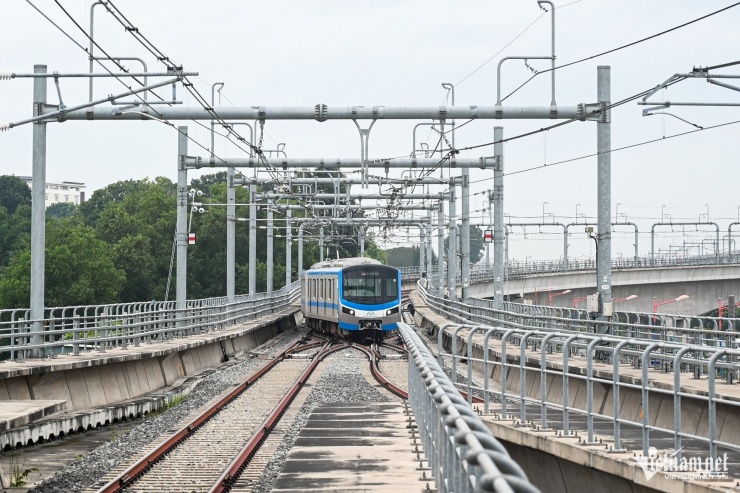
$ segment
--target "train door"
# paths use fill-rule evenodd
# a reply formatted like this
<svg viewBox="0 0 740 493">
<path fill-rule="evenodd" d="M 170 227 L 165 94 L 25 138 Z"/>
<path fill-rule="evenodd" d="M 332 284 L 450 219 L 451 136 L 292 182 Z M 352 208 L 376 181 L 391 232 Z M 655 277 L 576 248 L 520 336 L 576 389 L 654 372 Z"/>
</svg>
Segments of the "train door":
<svg viewBox="0 0 740 493">
<path fill-rule="evenodd" d="M 329 290 L 328 288 L 330 314 L 333 320 L 336 320 L 337 316 L 336 307 L 336 299 L 335 292 L 336 278 L 332 277 L 329 281 Z"/>
<path fill-rule="evenodd" d="M 317 306 L 316 284 L 317 280 L 315 277 L 310 279 L 310 298 L 309 296 L 311 307 L 311 313 L 316 314 L 318 313 Z"/>
<path fill-rule="evenodd" d="M 325 283 L 325 279 L 322 277 L 319 281 L 319 307 L 321 315 L 324 316 L 326 315 L 326 308 L 324 288 Z"/>
</svg>

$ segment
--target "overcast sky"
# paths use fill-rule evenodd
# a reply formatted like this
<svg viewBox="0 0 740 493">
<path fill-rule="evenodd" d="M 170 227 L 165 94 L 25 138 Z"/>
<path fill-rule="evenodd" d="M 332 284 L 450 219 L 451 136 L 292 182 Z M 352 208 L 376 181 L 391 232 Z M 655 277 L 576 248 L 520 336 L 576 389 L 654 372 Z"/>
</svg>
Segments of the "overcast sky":
<svg viewBox="0 0 740 493">
<path fill-rule="evenodd" d="M 214 82 L 225 82 L 217 106 L 312 106 L 320 102 L 332 106 L 435 106 L 450 103 L 442 82 L 456 83 L 456 105 L 495 105 L 497 64 L 500 57 L 550 55 L 550 14 L 542 11 L 534 0 L 454 1 L 268 1 L 116 0 L 117 7 L 156 47 L 189 71 L 197 71 L 196 89 L 208 96 Z M 674 222 L 717 222 L 724 237 L 730 223 L 740 219 L 739 179 L 740 127 L 739 123 L 612 153 L 612 213 L 640 225 L 640 254 L 650 252 L 650 226 L 667 213 Z M 655 39 L 557 71 L 556 103 L 566 106 L 596 102 L 596 66 L 611 65 L 613 101 L 621 100 L 695 67 L 738 61 L 740 6 Z M 160 176 L 176 179 L 177 133 L 159 122 L 70 122 L 48 124 L 47 180 L 85 181 L 88 194 L 115 181 Z M 588 57 L 690 21 L 731 4 L 730 0 L 679 1 L 673 0 L 565 0 L 556 11 L 556 52 L 558 65 Z M 576 210 L 596 222 L 596 156 L 584 159 L 509 175 L 505 180 L 505 212 L 516 222 L 559 221 L 575 222 Z M 28 73 L 36 63 L 47 64 L 49 71 L 87 72 L 88 56 L 23 0 L 5 0 L 0 18 L 0 72 Z M 263 148 L 272 148 L 282 142 L 289 157 L 359 157 L 359 137 L 353 122 L 266 122 Z M 596 124 L 579 122 L 505 144 L 507 174 L 595 153 Z M 671 116 L 642 117 L 642 107 L 632 102 L 612 110 L 612 146 L 617 148 L 697 129 Z M 144 57 L 151 71 L 163 69 L 104 9 L 96 9 L 95 39 L 110 55 Z M 526 240 L 518 227 L 510 241 L 511 258 L 558 259 L 562 254 L 562 235 L 557 228 L 529 228 Z M 370 158 L 406 156 L 412 152 L 412 121 L 378 121 L 370 137 Z M 0 173 L 31 175 L 31 124 L 0 134 Z M 491 142 L 494 124 L 503 126 L 507 137 L 548 126 L 554 121 L 487 121 L 473 121 L 455 133 L 458 148 Z M 652 100 L 740 103 L 740 93 L 691 79 L 655 95 Z M 0 122 L 18 121 L 31 115 L 32 80 L 0 81 Z M 703 128 L 740 120 L 740 107 L 675 107 L 667 111 Z M 713 238 L 713 226 L 694 227 L 659 227 L 656 249 Z M 513 106 L 542 106 L 550 103 L 550 75 L 543 73 L 504 103 Z M 31 1 L 81 44 L 88 45 L 83 34 L 52 0 Z M 532 75 L 522 61 L 512 61 L 503 66 L 502 93 L 507 94 Z M 64 79 L 61 86 L 64 103 L 69 106 L 87 101 L 87 79 Z M 622 226 L 614 235 L 613 256 L 633 254 L 634 235 Z M 60 1 L 83 27 L 89 25 L 90 0 Z M 580 227 L 572 227 L 571 255 L 592 255 L 592 246 Z M 472 222 L 489 222 L 484 193 L 471 199 Z M 492 188 L 492 170 L 472 172 L 473 194 Z M 120 82 L 97 80 L 95 98 L 122 91 Z M 215 151 L 222 157 L 244 157 L 238 149 L 219 138 Z M 194 139 L 208 147 L 209 134 L 193 122 L 186 122 Z M 464 158 L 492 155 L 491 146 L 460 153 Z M 418 139 L 434 147 L 438 138 L 427 129 L 418 132 Z M 187 106 L 198 104 L 180 88 L 177 95 Z M 190 143 L 189 154 L 206 156 L 206 151 Z M 549 60 L 529 62 L 536 69 L 549 68 Z M 740 66 L 716 71 L 723 74 L 740 74 Z M 56 91 L 50 80 L 49 101 L 57 103 Z"/>
</svg>

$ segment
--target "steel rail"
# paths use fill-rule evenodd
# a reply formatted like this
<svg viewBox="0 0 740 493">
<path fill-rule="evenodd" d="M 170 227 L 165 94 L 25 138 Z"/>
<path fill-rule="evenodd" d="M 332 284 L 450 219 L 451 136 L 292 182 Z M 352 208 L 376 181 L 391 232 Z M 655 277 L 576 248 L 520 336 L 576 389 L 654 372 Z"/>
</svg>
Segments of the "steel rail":
<svg viewBox="0 0 740 493">
<path fill-rule="evenodd" d="M 325 346 L 316 356 L 311 363 L 261 426 L 222 474 L 208 493 L 224 493 L 229 491 L 257 452 L 267 437 L 272 431 L 294 399 L 303 387 L 320 362 L 328 355 L 339 350 L 352 346 L 347 342 L 330 348 L 333 341 L 328 341 Z"/>
<path fill-rule="evenodd" d="M 383 342 L 382 346 L 387 348 L 393 350 L 404 353 L 404 355 L 407 351 L 406 347 L 396 345 L 391 343 Z"/>
<path fill-rule="evenodd" d="M 367 355 L 369 359 L 372 374 L 376 381 L 380 384 L 387 390 L 397 396 L 405 400 L 408 400 L 408 392 L 399 387 L 384 377 L 377 364 L 381 354 L 377 351 L 360 345 L 351 345 L 349 346 L 359 350 Z"/>
<path fill-rule="evenodd" d="M 144 457 L 99 489 L 97 493 L 118 493 L 124 491 L 141 476 L 172 450 L 196 432 L 200 427 L 217 414 L 226 406 L 282 361 L 285 360 L 290 350 L 300 346 L 303 339 L 293 344 L 287 349 L 274 358 L 266 365 L 251 375 L 242 383 L 197 417 Z"/>
</svg>

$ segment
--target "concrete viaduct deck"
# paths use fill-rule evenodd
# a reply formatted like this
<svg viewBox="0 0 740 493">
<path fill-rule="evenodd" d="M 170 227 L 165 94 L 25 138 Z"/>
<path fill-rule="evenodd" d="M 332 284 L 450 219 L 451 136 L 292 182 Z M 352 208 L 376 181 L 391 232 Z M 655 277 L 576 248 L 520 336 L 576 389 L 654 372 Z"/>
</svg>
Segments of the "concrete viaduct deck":
<svg viewBox="0 0 740 493">
<path fill-rule="evenodd" d="M 653 298 L 662 299 L 672 299 L 684 294 L 690 295 L 683 302 L 671 304 L 671 313 L 678 315 L 696 315 L 718 308 L 718 298 L 725 300 L 729 294 L 734 294 L 740 291 L 740 264 L 722 264 L 718 265 L 703 265 L 615 270 L 612 271 L 612 298 L 625 298 L 634 294 L 638 298 L 620 303 L 619 310 L 634 312 L 653 312 Z M 560 291 L 571 289 L 571 296 L 561 296 L 553 299 L 553 306 L 571 307 L 574 298 L 592 294 L 596 291 L 595 271 L 590 272 L 564 272 L 535 275 L 507 280 L 505 286 L 505 295 L 516 301 L 528 300 L 538 304 L 548 303 L 548 291 Z M 470 285 L 470 297 L 487 298 L 493 296 L 493 282 L 480 282 Z"/>
</svg>

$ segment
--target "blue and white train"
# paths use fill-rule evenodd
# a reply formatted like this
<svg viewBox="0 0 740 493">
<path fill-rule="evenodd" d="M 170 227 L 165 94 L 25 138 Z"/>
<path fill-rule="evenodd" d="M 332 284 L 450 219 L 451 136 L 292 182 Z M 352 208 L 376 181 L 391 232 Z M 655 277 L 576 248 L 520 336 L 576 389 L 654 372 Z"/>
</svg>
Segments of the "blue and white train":
<svg viewBox="0 0 740 493">
<path fill-rule="evenodd" d="M 301 275 L 301 309 L 308 326 L 318 331 L 341 335 L 348 338 L 359 339 L 371 338 L 375 340 L 382 339 L 387 332 L 397 330 L 401 317 L 401 274 L 398 268 L 384 265 L 377 260 L 366 258 L 348 258 L 317 263 Z"/>
</svg>

